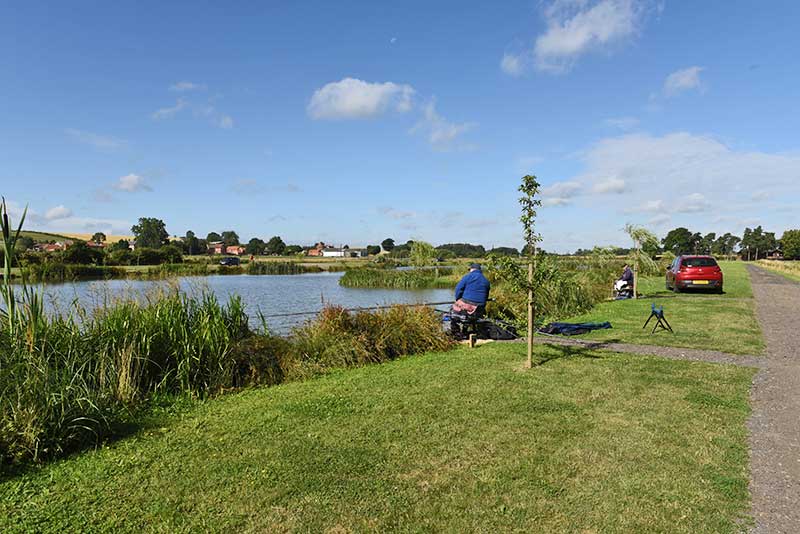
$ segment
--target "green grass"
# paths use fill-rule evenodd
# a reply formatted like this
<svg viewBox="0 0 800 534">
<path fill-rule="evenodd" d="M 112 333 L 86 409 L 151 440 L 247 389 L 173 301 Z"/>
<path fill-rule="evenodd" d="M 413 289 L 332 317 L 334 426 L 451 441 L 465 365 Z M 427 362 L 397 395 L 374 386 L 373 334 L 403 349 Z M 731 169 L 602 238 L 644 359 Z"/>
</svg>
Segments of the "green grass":
<svg viewBox="0 0 800 534">
<path fill-rule="evenodd" d="M 163 419 L 130 439 L 7 479 L 0 484 L 0 529 L 4 532 L 219 532 L 473 531 L 725 533 L 739 531 L 748 509 L 747 435 L 745 426 L 752 369 L 606 353 L 582 353 L 573 348 L 538 348 L 539 359 L 551 361 L 523 372 L 524 344 L 492 344 L 476 349 L 414 357 L 338 373 L 310 381 L 248 391 L 199 404 L 184 415 Z"/>
<path fill-rule="evenodd" d="M 665 289 L 663 277 L 642 279 L 639 290 L 644 296 L 637 300 L 602 302 L 586 314 L 570 318 L 569 322 L 600 321 L 610 321 L 613 329 L 595 331 L 581 337 L 587 339 L 653 345 L 715 350 L 736 354 L 758 354 L 764 351 L 765 344 L 755 313 L 750 280 L 744 264 L 739 262 L 721 262 L 725 278 L 725 294 L 691 293 L 673 294 Z M 666 317 L 676 333 L 661 331 L 651 335 L 652 320 L 648 329 L 641 329 L 649 315 L 652 303 L 664 307 Z"/>
</svg>

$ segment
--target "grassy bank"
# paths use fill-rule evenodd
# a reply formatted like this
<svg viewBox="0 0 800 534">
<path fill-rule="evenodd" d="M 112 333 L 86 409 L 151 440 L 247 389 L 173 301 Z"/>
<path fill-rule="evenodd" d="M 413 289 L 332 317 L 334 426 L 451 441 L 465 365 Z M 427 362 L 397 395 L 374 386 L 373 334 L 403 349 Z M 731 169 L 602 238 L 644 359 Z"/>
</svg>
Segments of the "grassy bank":
<svg viewBox="0 0 800 534">
<path fill-rule="evenodd" d="M 715 533 L 738 532 L 748 508 L 747 441 L 748 392 L 753 370 L 608 353 L 583 353 L 571 348 L 537 347 L 537 357 L 548 363 L 531 371 L 520 371 L 525 349 L 523 344 L 492 344 L 478 349 L 426 355 L 335 374 L 306 382 L 251 390 L 205 402 L 180 415 L 158 420 L 146 431 L 102 449 L 36 469 L 0 483 L 0 530 L 7 532 L 62 532 L 401 531 L 656 532 Z"/>
<path fill-rule="evenodd" d="M 665 289 L 663 277 L 643 278 L 640 282 L 640 291 L 644 295 L 638 300 L 601 302 L 589 312 L 571 317 L 570 322 L 601 321 L 610 321 L 613 326 L 611 330 L 598 330 L 581 337 L 585 339 L 715 350 L 737 354 L 761 354 L 765 346 L 761 330 L 756 317 L 749 276 L 743 262 L 721 262 L 725 278 L 725 294 L 689 293 L 674 294 Z M 674 334 L 663 331 L 651 334 L 652 320 L 648 329 L 641 328 L 649 316 L 653 302 L 659 307 L 663 306 L 667 318 L 674 330 Z"/>
<path fill-rule="evenodd" d="M 238 297 L 223 306 L 210 294 L 190 295 L 168 290 L 136 301 L 111 302 L 96 310 L 69 308 L 65 316 L 44 315 L 41 299 L 34 293 L 22 293 L 22 307 L 12 321 L 0 319 L 0 466 L 50 459 L 113 437 L 135 422 L 139 414 L 155 398 L 186 395 L 202 398 L 245 386 L 268 385 L 311 377 L 335 369 L 385 361 L 409 354 L 450 346 L 432 309 L 397 307 L 374 313 L 363 312 L 351 314 L 337 308 L 326 308 L 318 318 L 295 330 L 288 340 L 248 330 L 249 320 Z"/>
</svg>

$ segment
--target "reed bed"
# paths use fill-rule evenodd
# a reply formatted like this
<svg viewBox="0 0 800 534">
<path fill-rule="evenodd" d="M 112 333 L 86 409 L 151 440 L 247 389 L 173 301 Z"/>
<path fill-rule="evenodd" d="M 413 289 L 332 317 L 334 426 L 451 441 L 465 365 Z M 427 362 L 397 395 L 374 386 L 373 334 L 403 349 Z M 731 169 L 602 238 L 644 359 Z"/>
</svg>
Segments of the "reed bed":
<svg viewBox="0 0 800 534">
<path fill-rule="evenodd" d="M 458 282 L 458 278 L 453 274 L 453 270 L 449 268 L 407 270 L 403 271 L 368 268 L 347 270 L 338 283 L 344 287 L 375 288 L 410 289 L 451 288 Z"/>
<path fill-rule="evenodd" d="M 251 262 L 247 264 L 246 270 L 247 274 L 256 275 L 290 275 L 321 272 L 324 270 L 317 266 L 308 266 L 293 262 Z"/>
</svg>

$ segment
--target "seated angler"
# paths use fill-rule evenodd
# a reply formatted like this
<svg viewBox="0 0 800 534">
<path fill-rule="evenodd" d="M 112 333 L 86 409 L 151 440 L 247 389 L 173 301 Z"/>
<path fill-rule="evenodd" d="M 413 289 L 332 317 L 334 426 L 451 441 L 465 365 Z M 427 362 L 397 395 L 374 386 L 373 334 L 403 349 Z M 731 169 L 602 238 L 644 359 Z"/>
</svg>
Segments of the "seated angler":
<svg viewBox="0 0 800 534">
<path fill-rule="evenodd" d="M 485 312 L 485 306 L 489 297 L 490 283 L 486 277 L 482 273 L 480 264 L 476 263 L 472 263 L 469 267 L 469 272 L 460 280 L 455 289 L 455 302 L 452 308 L 454 312 L 464 313 L 471 315 L 482 316 Z"/>
</svg>

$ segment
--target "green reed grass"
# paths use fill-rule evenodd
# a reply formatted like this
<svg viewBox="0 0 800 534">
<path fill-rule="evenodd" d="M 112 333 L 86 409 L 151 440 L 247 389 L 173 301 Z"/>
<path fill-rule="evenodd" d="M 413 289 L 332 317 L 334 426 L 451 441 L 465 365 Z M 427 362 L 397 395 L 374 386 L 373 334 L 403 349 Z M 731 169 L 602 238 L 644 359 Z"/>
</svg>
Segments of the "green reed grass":
<svg viewBox="0 0 800 534">
<path fill-rule="evenodd" d="M 247 274 L 256 275 L 289 275 L 311 273 L 322 272 L 322 268 L 314 266 L 307 266 L 294 262 L 251 262 L 247 264 L 246 270 Z"/>
<path fill-rule="evenodd" d="M 453 288 L 459 279 L 453 275 L 452 269 L 448 268 L 407 270 L 403 271 L 365 268 L 347 270 L 338 283 L 344 287 L 373 288 L 408 289 Z"/>
</svg>

